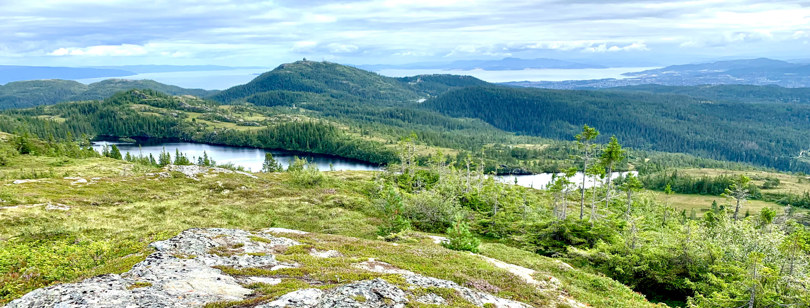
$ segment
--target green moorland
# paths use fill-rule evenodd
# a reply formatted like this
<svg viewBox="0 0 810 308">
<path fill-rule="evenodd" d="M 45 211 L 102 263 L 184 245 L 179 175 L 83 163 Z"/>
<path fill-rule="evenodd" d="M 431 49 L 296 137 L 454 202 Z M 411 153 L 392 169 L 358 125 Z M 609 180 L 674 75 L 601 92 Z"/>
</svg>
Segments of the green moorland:
<svg viewBox="0 0 810 308">
<path fill-rule="evenodd" d="M 483 278 L 501 289 L 500 295 L 545 306 L 551 298 L 527 291 L 468 255 L 425 243 L 421 232 L 450 235 L 453 249 L 470 250 L 560 278 L 568 295 L 596 307 L 625 307 L 653 303 L 690 307 L 808 306 L 810 236 L 807 230 L 810 199 L 803 174 L 780 173 L 763 167 L 799 172 L 808 170 L 802 148 L 806 143 L 807 104 L 789 99 L 795 93 L 772 88 L 670 89 L 567 91 L 497 87 L 470 77 L 443 75 L 391 78 L 334 63 L 303 61 L 283 65 L 247 84 L 218 93 L 208 100 L 190 96 L 172 96 L 153 90 L 128 90 L 106 98 L 0 112 L 0 131 L 14 133 L 0 136 L 0 277 L 0 297 L 5 302 L 35 288 L 103 273 L 123 271 L 149 253 L 148 243 L 191 227 L 234 227 L 255 230 L 273 225 L 337 235 L 319 237 L 329 248 L 346 241 L 376 247 L 350 254 L 354 258 L 382 255 L 397 266 L 460 282 Z M 257 180 L 233 173 L 195 179 L 164 170 L 169 159 L 124 158 L 114 150 L 103 157 L 86 149 L 88 139 L 97 137 L 158 138 L 329 154 L 389 165 L 389 172 L 320 172 L 300 162 L 291 171 L 260 173 Z M 640 177 L 621 178 L 606 186 L 580 191 L 563 175 L 544 191 L 497 183 L 483 175 L 493 173 L 569 171 L 584 168 L 595 178 L 608 171 L 637 170 Z M 594 124 L 604 132 L 577 141 L 568 141 L 587 124 Z M 574 265 L 575 271 L 560 271 L 557 260 Z M 422 259 L 402 255 L 404 250 L 418 251 Z M 278 290 L 262 290 L 267 299 L 277 296 Z M 774 91 L 781 93 L 780 99 L 761 99 Z M 322 264 L 338 275 L 346 269 Z M 400 246 L 381 245 L 382 241 L 397 242 Z M 77 176 L 90 183 L 74 183 Z M 622 150 L 618 142 L 634 148 Z"/>
<path fill-rule="evenodd" d="M 47 142 L 28 137 L 2 134 L 0 138 L 0 205 L 0 294 L 4 303 L 38 287 L 77 280 L 99 274 L 125 271 L 149 253 L 148 242 L 168 238 L 191 227 L 226 227 L 253 230 L 275 226 L 325 233 L 306 243 L 320 249 L 337 249 L 347 254 L 349 262 L 373 256 L 402 268 L 462 283 L 479 278 L 500 289 L 496 294 L 542 306 L 554 304 L 554 297 L 522 284 L 512 276 L 460 250 L 467 250 L 533 269 L 561 280 L 564 294 L 595 307 L 652 306 L 651 302 L 673 306 L 710 307 L 794 305 L 808 305 L 808 230 L 796 221 L 806 221 L 806 212 L 786 212 L 778 205 L 747 217 L 734 218 L 729 208 L 716 208 L 700 217 L 685 215 L 647 191 L 632 177 L 617 181 L 610 196 L 605 189 L 587 189 L 582 209 L 578 192 L 562 176 L 546 191 L 499 183 L 484 176 L 480 165 L 469 159 L 470 169 L 457 168 L 438 157 L 420 164 L 409 159 L 385 172 L 322 172 L 300 161 L 286 172 L 259 173 L 257 180 L 237 173 L 209 173 L 193 179 L 148 161 L 125 162 L 113 151 L 104 158 L 73 143 Z M 309 264 L 300 270 L 283 273 L 293 278 L 282 286 L 292 288 L 300 286 L 295 277 L 317 277 L 333 285 L 364 278 L 346 267 L 346 262 L 318 263 L 292 250 L 286 258 Z M 448 235 L 452 242 L 445 248 L 428 242 L 422 232 Z M 257 290 L 267 300 L 280 295 L 280 289 Z M 256 269 L 250 274 L 277 275 Z M 566 271 L 557 261 L 575 266 Z M 225 306 L 251 303 L 220 303 Z"/>
<path fill-rule="evenodd" d="M 284 257 L 310 265 L 284 275 L 301 275 L 335 284 L 370 278 L 358 274 L 348 266 L 353 262 L 373 257 L 405 269 L 462 283 L 482 279 L 499 289 L 498 295 L 542 306 L 553 304 L 554 298 L 472 255 L 443 248 L 417 233 L 401 232 L 399 245 L 385 244 L 378 239 L 379 226 L 385 224 L 384 211 L 380 205 L 381 174 L 370 172 L 320 172 L 305 168 L 298 171 L 257 174 L 257 180 L 238 174 L 209 174 L 196 180 L 175 172 L 160 176 L 164 170 L 158 167 L 102 157 L 77 147 L 27 140 L 26 154 L 14 154 L 12 149 L 20 145 L 14 135 L 0 134 L 0 152 L 3 158 L 0 170 L 0 279 L 0 305 L 36 288 L 56 283 L 74 281 L 100 274 L 123 272 L 150 253 L 149 242 L 170 238 L 183 230 L 195 227 L 223 227 L 256 230 L 269 227 L 286 227 L 342 236 L 320 235 L 301 240 L 319 249 L 337 249 L 348 256 L 339 262 L 313 260 L 309 255 L 288 251 Z M 633 306 L 652 307 L 643 297 L 621 284 L 600 274 L 580 269 L 564 270 L 552 259 L 491 241 L 480 246 L 480 253 L 518 263 L 561 280 L 566 294 L 597 307 Z M 533 201 L 545 198 L 542 193 L 526 190 L 528 198 Z M 47 210 L 45 204 L 70 206 L 70 210 Z M 30 183 L 12 184 L 12 179 L 32 179 Z M 266 290 L 266 300 L 281 295 Z M 86 178 L 90 183 L 75 183 L 74 177 Z"/>
</svg>

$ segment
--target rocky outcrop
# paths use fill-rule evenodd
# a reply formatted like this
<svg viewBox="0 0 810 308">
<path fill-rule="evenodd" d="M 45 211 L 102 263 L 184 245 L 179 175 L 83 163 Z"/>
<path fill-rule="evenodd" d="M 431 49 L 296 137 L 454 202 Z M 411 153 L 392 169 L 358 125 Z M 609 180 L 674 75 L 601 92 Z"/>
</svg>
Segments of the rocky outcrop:
<svg viewBox="0 0 810 308">
<path fill-rule="evenodd" d="M 99 276 L 77 283 L 57 285 L 33 291 L 7 305 L 11 308 L 24 307 L 200 307 L 207 303 L 221 301 L 241 300 L 253 292 L 244 286 L 235 278 L 225 274 L 215 266 L 283 268 L 297 266 L 276 261 L 271 253 L 299 243 L 289 239 L 275 237 L 269 234 L 227 229 L 190 229 L 169 240 L 157 242 L 151 244 L 157 251 L 125 273 Z"/>
<path fill-rule="evenodd" d="M 280 284 L 285 277 L 231 276 L 219 268 L 274 270 L 299 267 L 299 264 L 280 262 L 275 256 L 300 243 L 274 234 L 293 234 L 297 236 L 308 236 L 303 232 L 285 229 L 275 229 L 258 232 L 213 228 L 209 229 L 189 229 L 172 238 L 150 244 L 157 250 L 126 273 L 97 276 L 78 283 L 57 285 L 33 291 L 9 303 L 8 307 L 201 307 L 208 303 L 245 300 L 252 297 L 255 291 L 247 286 L 258 283 L 271 285 Z M 317 284 L 297 290 L 293 290 L 279 297 L 250 303 L 256 307 L 404 307 L 410 303 L 446 305 L 456 301 L 466 301 L 465 305 L 504 307 L 531 307 L 525 304 L 466 287 L 450 281 L 425 276 L 373 259 L 351 265 L 356 269 L 387 275 L 398 275 L 403 278 L 393 282 L 382 278 L 352 281 L 328 289 L 318 288 Z M 311 247 L 310 254 L 318 258 L 344 258 L 343 254 L 334 250 L 318 251 Z M 446 298 L 433 291 L 445 289 L 456 294 L 455 298 Z"/>
</svg>

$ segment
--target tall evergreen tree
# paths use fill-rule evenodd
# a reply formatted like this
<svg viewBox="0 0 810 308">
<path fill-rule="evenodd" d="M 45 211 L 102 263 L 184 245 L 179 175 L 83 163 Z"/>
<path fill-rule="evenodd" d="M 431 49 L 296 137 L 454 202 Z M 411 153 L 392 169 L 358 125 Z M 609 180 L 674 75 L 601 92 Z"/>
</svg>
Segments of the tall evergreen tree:
<svg viewBox="0 0 810 308">
<path fill-rule="evenodd" d="M 595 148 L 593 141 L 599 134 L 598 130 L 587 125 L 583 125 L 583 132 L 575 136 L 579 148 L 582 153 L 581 156 L 583 163 L 582 169 L 583 175 L 582 181 L 580 189 L 581 193 L 580 216 L 580 221 L 584 216 L 585 192 L 586 173 L 588 172 L 588 166 L 593 156 Z"/>
<path fill-rule="evenodd" d="M 611 138 L 609 143 L 603 152 L 601 158 L 601 164 L 605 167 L 607 176 L 606 177 L 606 183 L 605 204 L 606 208 L 609 205 L 611 196 L 612 188 L 612 177 L 611 177 L 614 165 L 624 159 L 624 151 L 619 143 L 617 139 L 614 134 Z"/>
<path fill-rule="evenodd" d="M 110 158 L 121 160 L 122 159 L 122 155 L 117 145 L 113 144 L 111 147 L 109 155 Z"/>
<path fill-rule="evenodd" d="M 728 187 L 725 192 L 724 195 L 729 198 L 733 198 L 736 202 L 735 212 L 733 217 L 735 221 L 738 220 L 739 213 L 741 206 L 747 199 L 750 195 L 749 188 L 748 190 L 750 180 L 751 179 L 744 175 L 739 175 L 735 180 L 735 182 Z"/>
<path fill-rule="evenodd" d="M 641 182 L 638 178 L 631 173 L 628 173 L 624 180 L 622 188 L 625 192 L 627 196 L 627 207 L 625 212 L 625 216 L 629 217 L 632 208 L 633 198 L 632 200 L 633 193 L 641 189 L 643 186 Z"/>
<path fill-rule="evenodd" d="M 280 163 L 278 163 L 270 152 L 265 153 L 265 158 L 262 167 L 262 172 L 273 172 L 282 171 L 283 169 Z"/>
</svg>

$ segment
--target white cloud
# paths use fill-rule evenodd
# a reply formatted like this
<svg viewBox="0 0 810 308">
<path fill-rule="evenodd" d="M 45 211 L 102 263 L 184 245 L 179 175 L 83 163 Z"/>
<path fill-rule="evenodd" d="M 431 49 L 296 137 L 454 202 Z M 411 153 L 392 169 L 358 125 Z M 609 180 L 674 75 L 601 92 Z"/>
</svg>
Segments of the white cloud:
<svg viewBox="0 0 810 308">
<path fill-rule="evenodd" d="M 298 41 L 293 43 L 293 45 L 292 50 L 296 52 L 305 52 L 313 50 L 318 44 L 318 42 L 314 41 Z"/>
<path fill-rule="evenodd" d="M 359 47 L 355 45 L 349 44 L 334 43 L 330 43 L 330 44 L 326 46 L 328 47 L 330 52 L 335 53 L 353 53 L 357 51 L 358 51 Z"/>
<path fill-rule="evenodd" d="M 386 63 L 391 56 L 464 58 L 517 56 L 522 57 L 582 57 L 582 53 L 600 57 L 619 57 L 632 50 L 634 59 L 641 56 L 661 60 L 659 53 L 713 55 L 717 47 L 758 52 L 760 56 L 778 55 L 788 51 L 797 54 L 806 53 L 802 44 L 810 38 L 810 8 L 800 2 L 755 0 L 707 1 L 658 1 L 636 0 L 620 1 L 498 0 L 347 0 L 337 1 L 191 0 L 161 1 L 146 6 L 134 0 L 43 0 L 14 3 L 0 10 L 0 40 L 6 47 L 0 59 L 49 56 L 46 60 L 79 63 L 79 56 L 118 57 L 113 61 L 122 62 L 124 58 L 147 62 L 195 61 L 202 63 L 240 65 L 273 64 L 305 55 L 309 58 L 331 58 L 348 63 L 367 62 Z M 758 44 L 758 49 L 746 48 Z"/>
<path fill-rule="evenodd" d="M 49 55 L 56 56 L 137 56 L 144 55 L 148 53 L 144 46 L 128 44 L 122 44 L 120 45 L 103 45 L 91 46 L 83 48 L 59 48 L 49 53 Z"/>
</svg>

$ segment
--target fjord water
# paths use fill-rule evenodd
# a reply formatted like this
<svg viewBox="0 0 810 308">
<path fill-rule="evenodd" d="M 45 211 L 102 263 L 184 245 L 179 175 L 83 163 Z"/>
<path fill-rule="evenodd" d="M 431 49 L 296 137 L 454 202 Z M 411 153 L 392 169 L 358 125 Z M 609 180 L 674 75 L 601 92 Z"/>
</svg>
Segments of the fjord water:
<svg viewBox="0 0 810 308">
<path fill-rule="evenodd" d="M 335 171 L 350 170 L 381 170 L 380 166 L 360 161 L 325 155 L 320 155 L 278 150 L 268 150 L 244 147 L 238 147 L 182 142 L 152 142 L 146 141 L 138 143 L 128 143 L 108 141 L 99 141 L 92 143 L 95 151 L 101 151 L 104 145 L 115 144 L 124 156 L 127 152 L 134 156 L 142 155 L 147 156 L 151 155 L 156 158 L 164 150 L 174 156 L 177 149 L 194 162 L 205 153 L 218 164 L 233 164 L 254 172 L 261 171 L 266 152 L 272 153 L 275 159 L 286 168 L 293 161 L 296 156 L 317 165 L 320 170 L 326 171 L 330 170 L 330 165 Z"/>
</svg>

